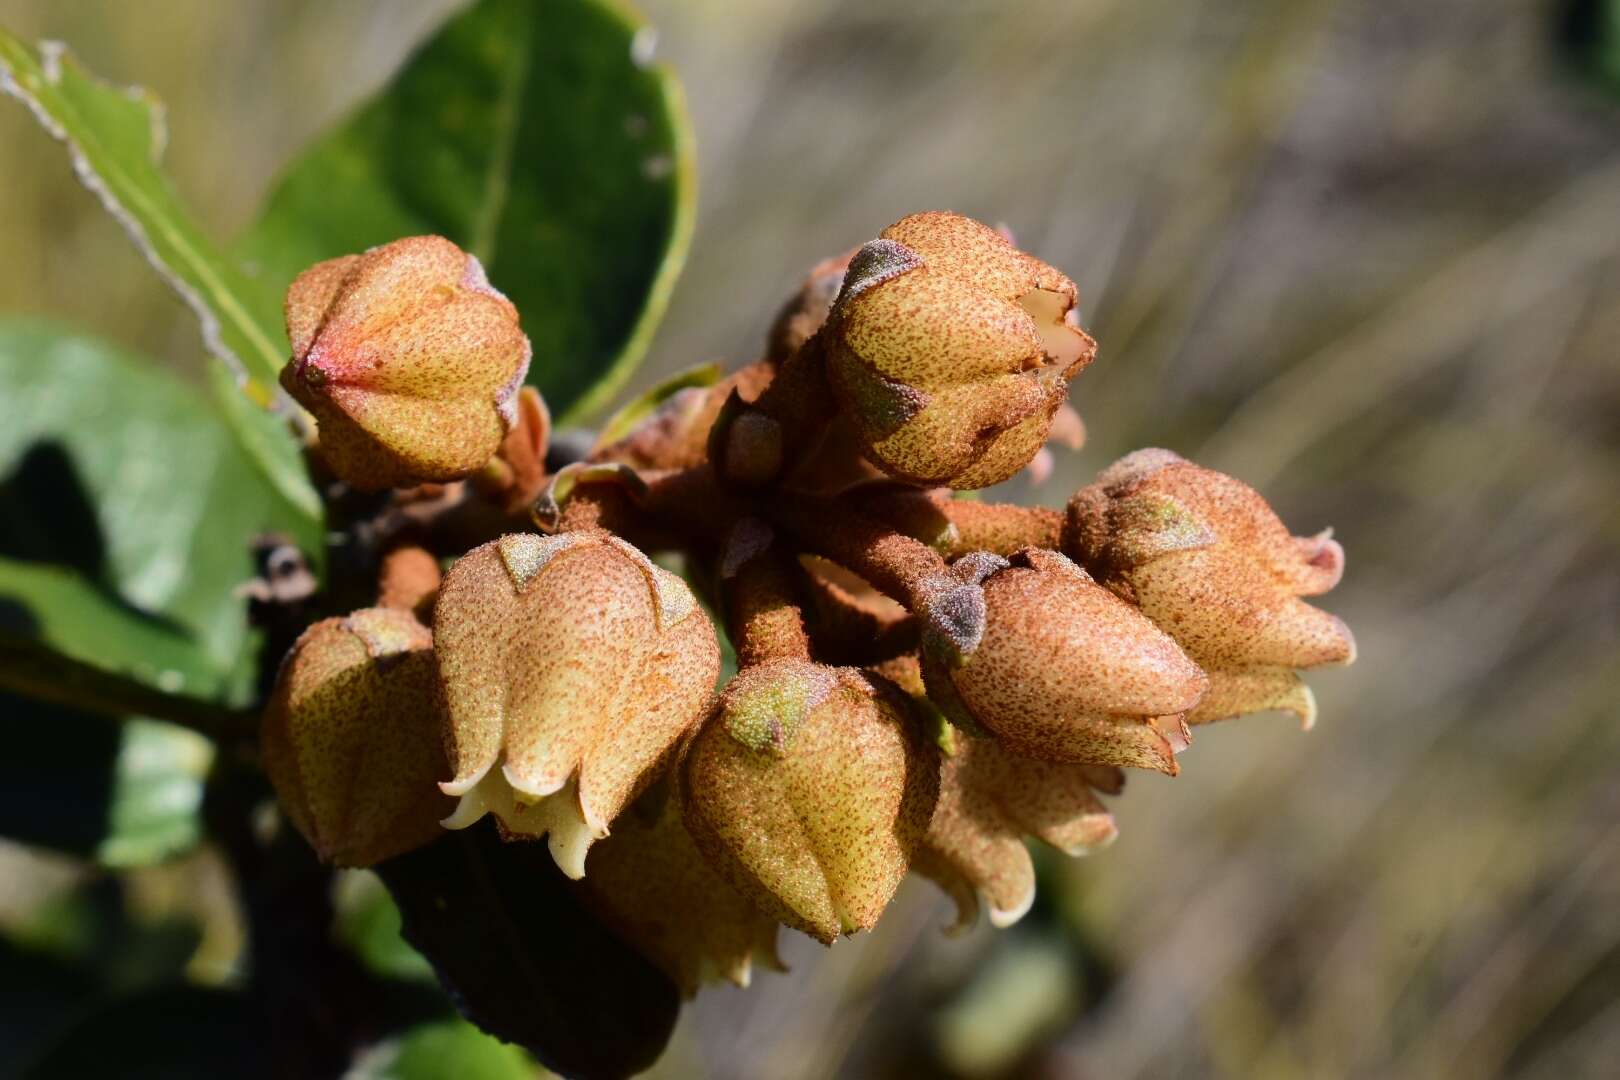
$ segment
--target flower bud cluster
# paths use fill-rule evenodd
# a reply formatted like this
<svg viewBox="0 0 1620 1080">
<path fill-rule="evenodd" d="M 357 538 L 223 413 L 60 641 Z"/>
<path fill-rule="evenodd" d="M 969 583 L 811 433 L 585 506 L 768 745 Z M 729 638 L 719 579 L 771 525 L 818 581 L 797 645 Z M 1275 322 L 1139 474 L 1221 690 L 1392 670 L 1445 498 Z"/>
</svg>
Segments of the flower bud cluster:
<svg viewBox="0 0 1620 1080">
<path fill-rule="evenodd" d="M 730 375 L 684 379 L 611 428 L 585 458 L 548 475 L 545 402 L 520 386 L 529 354 L 514 311 L 469 256 L 439 238 L 413 238 L 311 268 L 288 292 L 289 390 L 316 416 L 319 458 L 351 488 L 394 489 L 377 515 L 350 528 L 355 548 L 375 547 L 375 606 L 311 625 L 286 659 L 263 725 L 263 754 L 287 818 L 328 861 L 369 866 L 459 828 L 495 828 L 509 842 L 542 840 L 589 905 L 691 995 L 710 977 L 745 984 L 755 960 L 775 968 L 780 925 L 827 943 L 876 925 L 908 872 L 936 881 L 969 926 L 982 906 L 997 927 L 1017 921 L 1035 897 L 1029 837 L 1074 856 L 1102 849 L 1118 832 L 1102 797 L 1120 791 L 1126 767 L 1177 775 L 1198 724 L 1268 709 L 1317 714 L 1299 669 L 1351 662 L 1355 645 L 1343 622 L 1304 601 L 1338 583 L 1344 552 L 1328 533 L 1295 538 L 1253 489 L 1159 449 L 1128 455 L 1056 511 L 957 498 L 1039 463 L 1049 438 L 1076 443 L 1082 429 L 1066 395 L 1097 349 L 1079 325 L 1074 282 L 989 227 L 951 213 L 906 217 L 851 253 L 822 262 L 780 312 L 761 358 Z M 722 639 L 731 645 L 739 670 L 722 684 Z"/>
</svg>

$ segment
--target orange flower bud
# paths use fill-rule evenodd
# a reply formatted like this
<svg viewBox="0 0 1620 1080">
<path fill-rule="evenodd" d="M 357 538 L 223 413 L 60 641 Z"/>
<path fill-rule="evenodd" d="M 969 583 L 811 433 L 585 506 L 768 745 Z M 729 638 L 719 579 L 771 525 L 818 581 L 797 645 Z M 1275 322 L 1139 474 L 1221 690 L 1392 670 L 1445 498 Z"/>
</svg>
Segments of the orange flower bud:
<svg viewBox="0 0 1620 1080">
<path fill-rule="evenodd" d="M 442 832 L 437 822 L 453 805 L 435 787 L 446 766 L 441 731 L 443 720 L 435 683 L 431 634 L 407 611 L 372 608 L 317 622 L 304 631 L 283 662 L 261 725 L 264 763 L 286 816 L 324 860 L 341 866 L 364 867 L 420 847 Z"/>
<path fill-rule="evenodd" d="M 1188 719 L 1195 724 L 1274 708 L 1295 712 L 1307 728 L 1314 722 L 1316 701 L 1294 669 L 1351 662 L 1356 654 L 1353 636 L 1340 619 L 1298 599 L 1329 591 L 1343 575 L 1343 550 L 1328 534 L 1294 538 L 1260 495 L 1236 479 L 1198 466 L 1164 450 L 1142 450 L 1121 459 L 1070 500 L 1064 548 L 1173 637 L 1211 676 L 1210 690 Z"/>
<path fill-rule="evenodd" d="M 651 780 L 679 738 L 702 718 L 711 700 L 719 669 L 718 642 L 712 625 L 684 582 L 617 537 L 598 530 L 547 536 L 511 534 L 475 549 L 455 564 L 447 575 L 435 609 L 435 652 L 448 710 L 448 737 L 454 777 L 439 786 L 462 800 L 446 826 L 464 828 L 490 811 L 506 834 L 548 836 L 553 857 L 568 876 L 581 877 L 588 847 Z"/>
<path fill-rule="evenodd" d="M 904 218 L 855 253 L 825 330 L 829 382 L 864 438 L 868 456 L 888 474 L 910 481 L 970 490 L 1008 479 L 1031 461 L 1044 444 L 1054 415 L 1066 400 L 1069 381 L 1094 358 L 1095 344 L 1072 320 L 1077 288 L 1064 274 L 1017 249 L 995 230 L 956 214 L 929 211 Z"/>
<path fill-rule="evenodd" d="M 1174 754 L 1186 746 L 1184 715 L 1197 704 L 1207 684 L 1204 674 L 1165 633 L 1059 553 L 1030 548 L 1015 554 L 1011 561 L 985 554 L 964 556 L 950 568 L 954 580 L 940 583 L 918 614 L 928 694 L 958 727 L 995 736 L 1014 752 L 1042 759 L 1149 768 L 1175 775 Z"/>
<path fill-rule="evenodd" d="M 532 354 L 513 305 L 489 284 L 478 260 L 439 236 L 404 238 L 365 252 L 322 262 L 301 273 L 288 290 L 284 310 L 293 356 L 280 377 L 284 388 L 314 415 L 320 430 L 320 454 L 333 471 L 351 486 L 367 491 L 464 477 L 485 464 L 516 422 L 515 402 Z"/>
<path fill-rule="evenodd" d="M 583 887 L 588 900 L 609 925 L 671 977 L 689 999 L 707 982 L 722 979 L 744 988 L 749 984 L 753 959 L 776 971 L 786 970 L 776 951 L 778 921 L 764 914 L 722 878 L 703 857 L 682 822 L 678 801 L 668 797 L 650 813 L 640 804 L 620 816 L 611 837 L 591 848 Z"/>
<path fill-rule="evenodd" d="M 744 670 L 726 688 L 715 710 L 686 751 L 679 785 L 686 824 L 700 849 L 723 876 L 763 912 L 830 945 L 839 935 L 873 927 L 893 895 L 927 826 L 938 790 L 937 752 L 919 736 L 903 696 L 890 685 L 848 668 L 833 668 L 796 660 L 777 660 Z"/>
<path fill-rule="evenodd" d="M 1034 867 L 1022 837 L 1029 834 L 1072 856 L 1087 855 L 1110 844 L 1118 834 L 1113 818 L 1097 797 L 1097 790 L 1115 793 L 1123 786 L 1123 774 L 1111 767 L 1036 760 L 1011 753 L 992 739 L 959 739 L 943 763 L 939 801 L 923 844 L 914 861 L 915 870 L 936 882 L 957 903 L 958 917 L 950 932 L 965 930 L 976 920 L 981 897 L 993 925 L 1003 928 L 1021 919 L 1034 901 L 1036 883 Z"/>
</svg>

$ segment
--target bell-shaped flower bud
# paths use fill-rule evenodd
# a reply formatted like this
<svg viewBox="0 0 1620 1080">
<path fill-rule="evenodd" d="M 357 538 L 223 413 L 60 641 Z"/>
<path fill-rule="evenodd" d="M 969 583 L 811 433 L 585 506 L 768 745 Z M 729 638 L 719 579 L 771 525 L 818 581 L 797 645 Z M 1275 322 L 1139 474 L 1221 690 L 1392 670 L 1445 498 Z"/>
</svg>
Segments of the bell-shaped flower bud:
<svg viewBox="0 0 1620 1080">
<path fill-rule="evenodd" d="M 261 724 L 264 764 L 286 816 L 325 861 L 347 867 L 365 867 L 420 847 L 442 832 L 438 822 L 454 804 L 436 788 L 446 766 L 442 735 L 443 718 L 437 691 L 430 633 L 409 612 L 375 607 L 315 623 L 302 634 L 283 661 Z"/>
<path fill-rule="evenodd" d="M 618 819 L 611 836 L 591 849 L 582 888 L 589 902 L 606 923 L 668 975 L 689 999 L 707 982 L 723 979 L 743 988 L 749 985 L 754 959 L 777 972 L 786 970 L 775 949 L 779 923 L 761 912 L 719 874 L 700 853 L 682 821 L 677 799 L 665 797 L 649 808 L 643 805 L 660 791 L 656 788 Z"/>
<path fill-rule="evenodd" d="M 974 924 L 982 898 L 992 924 L 1003 928 L 1021 919 L 1034 901 L 1036 882 L 1034 867 L 1023 837 L 1032 836 L 1071 856 L 1087 855 L 1111 844 L 1118 832 L 1113 818 L 1098 797 L 1098 791 L 1117 793 L 1123 785 L 1123 773 L 1112 767 L 1037 760 L 1016 755 L 992 739 L 959 738 L 943 761 L 939 799 L 927 835 L 914 860 L 914 869 L 937 883 L 957 904 L 958 920 L 947 932 L 963 931 Z"/>
<path fill-rule="evenodd" d="M 726 688 L 716 709 L 685 751 L 679 787 L 687 829 L 712 865 L 740 892 L 771 917 L 830 945 L 841 934 L 872 928 L 891 899 L 929 822 L 938 790 L 938 752 L 921 737 L 904 696 L 890 685 L 851 668 L 833 668 L 796 660 L 775 660 L 744 670 Z"/>
<path fill-rule="evenodd" d="M 1316 701 L 1294 669 L 1352 662 L 1356 642 L 1342 620 L 1299 599 L 1329 591 L 1343 575 L 1343 550 L 1327 533 L 1294 538 L 1263 498 L 1241 481 L 1198 466 L 1166 450 L 1142 450 L 1121 459 L 1070 500 L 1065 531 L 1064 548 L 1116 593 L 1127 599 L 1174 638 L 1211 676 L 1210 691 L 1188 717 L 1195 724 L 1271 709 L 1293 711 L 1307 728 L 1314 722 Z"/>
<path fill-rule="evenodd" d="M 1069 381 L 1095 357 L 1095 342 L 1074 323 L 1077 288 L 1067 276 L 1013 246 L 1003 235 L 971 219 L 947 212 L 926 212 L 902 219 L 855 253 L 824 331 L 828 378 L 846 413 L 856 421 L 870 459 L 888 474 L 907 481 L 966 489 L 985 487 L 1011 477 L 1031 461 L 1044 445 L 1054 415 L 1066 400 Z"/>
<path fill-rule="evenodd" d="M 675 743 L 706 714 L 719 673 L 719 650 L 714 628 L 683 581 L 616 536 L 598 530 L 547 536 L 513 533 L 468 552 L 448 573 L 435 606 L 435 654 L 446 703 L 452 779 L 439 786 L 462 800 L 445 825 L 459 829 L 492 812 L 506 835 L 548 836 L 553 857 L 568 876 L 582 877 L 587 849 L 664 765 Z"/>
<path fill-rule="evenodd" d="M 1206 687 L 1206 676 L 1163 631 L 1061 554 L 1028 548 L 1008 560 L 985 554 L 965 556 L 950 567 L 954 579 L 941 582 L 917 614 L 921 627 L 922 660 L 929 695 L 952 722 L 971 733 L 991 734 L 1016 753 L 1048 760 L 1148 768 L 1175 775 L 1174 755 L 1186 746 L 1185 714 L 1197 704 Z"/>
<path fill-rule="evenodd" d="M 405 238 L 367 251 L 318 263 L 295 279 L 286 296 L 285 315 L 293 356 L 280 377 L 284 388 L 314 415 L 319 429 L 320 455 L 339 478 L 357 489 L 372 490 L 463 478 L 488 462 L 517 420 L 515 401 L 532 353 L 512 304 L 490 285 L 478 260 L 439 236 Z"/>
</svg>

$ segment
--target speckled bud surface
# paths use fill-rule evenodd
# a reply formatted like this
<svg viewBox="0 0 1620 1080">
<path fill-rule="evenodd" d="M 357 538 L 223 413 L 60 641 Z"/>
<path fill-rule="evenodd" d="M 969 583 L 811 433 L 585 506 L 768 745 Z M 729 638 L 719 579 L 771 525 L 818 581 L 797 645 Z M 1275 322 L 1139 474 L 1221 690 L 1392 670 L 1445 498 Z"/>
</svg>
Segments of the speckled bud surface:
<svg viewBox="0 0 1620 1080">
<path fill-rule="evenodd" d="M 1088 854 L 1112 843 L 1118 831 L 1113 818 L 1099 798 L 1098 791 L 1118 792 L 1124 775 L 1110 767 L 1046 761 L 1015 755 L 993 740 L 956 739 L 954 752 L 943 759 L 939 800 L 913 869 L 935 881 L 957 903 L 958 921 L 949 930 L 964 930 L 975 921 L 982 900 L 992 924 L 1002 928 L 1019 920 L 1034 902 L 1036 883 L 1034 867 L 1023 837 L 1032 836 L 1071 856 Z"/>
<path fill-rule="evenodd" d="M 448 825 L 463 828 L 490 811 L 509 834 L 547 835 L 554 859 L 571 878 L 583 875 L 587 849 L 653 777 L 677 741 L 708 711 L 719 669 L 719 647 L 713 627 L 684 582 L 617 537 L 595 530 L 547 536 L 511 534 L 472 550 L 450 569 L 435 608 L 435 653 L 447 708 L 447 741 L 453 775 L 440 787 L 462 800 Z"/>
<path fill-rule="evenodd" d="M 304 631 L 283 662 L 261 725 L 263 760 L 284 813 L 325 862 L 362 868 L 422 846 L 442 832 L 438 822 L 454 805 L 436 786 L 445 768 L 430 632 L 406 611 L 372 608 L 317 622 Z"/>
<path fill-rule="evenodd" d="M 829 945 L 842 934 L 872 928 L 891 899 L 928 824 L 938 792 L 938 753 L 921 738 L 899 691 L 856 670 L 782 659 L 745 670 L 734 679 L 683 758 L 680 786 L 685 822 L 699 848 L 728 882 L 770 916 Z"/>
<path fill-rule="evenodd" d="M 736 890 L 704 859 L 682 822 L 677 800 L 669 798 L 653 813 L 645 815 L 639 805 L 620 817 L 611 836 L 591 849 L 582 886 L 587 897 L 608 924 L 670 976 L 687 998 L 693 997 L 703 984 L 722 979 L 741 987 L 749 986 L 754 960 L 773 970 L 785 970 L 775 948 L 779 922 L 762 912 Z"/>
<path fill-rule="evenodd" d="M 1300 599 L 1329 591 L 1343 575 L 1343 550 L 1328 534 L 1294 538 L 1263 498 L 1243 482 L 1193 464 L 1166 450 L 1142 450 L 1121 459 L 1070 500 L 1065 530 L 1064 548 L 1117 594 L 1133 602 L 1210 674 L 1210 689 L 1188 720 L 1200 723 L 1271 709 L 1293 711 L 1308 728 L 1315 720 L 1315 700 L 1295 669 L 1352 662 L 1356 643 L 1342 620 Z"/>
<path fill-rule="evenodd" d="M 986 564 L 966 575 L 966 583 L 939 594 L 961 610 L 924 613 L 924 666 L 929 695 L 958 725 L 988 733 L 1019 754 L 1050 760 L 1137 767 L 1175 774 L 1184 715 L 1197 705 L 1207 685 L 1205 675 L 1169 636 L 1062 554 L 1027 548 L 997 570 Z"/>
<path fill-rule="evenodd" d="M 287 391 L 314 415 L 319 429 L 319 452 L 334 473 L 356 489 L 373 490 L 465 477 L 488 461 L 516 421 L 515 401 L 530 361 L 530 348 L 512 304 L 489 284 L 478 260 L 441 237 L 421 235 L 315 265 L 293 281 L 283 306 L 293 354 L 280 379 Z"/>
<path fill-rule="evenodd" d="M 1054 415 L 1066 401 L 1069 381 L 1095 357 L 1095 344 L 1072 320 L 1077 288 L 1064 274 L 1017 249 L 997 231 L 960 215 L 936 211 L 912 215 L 893 225 L 853 255 L 825 330 L 828 380 L 862 436 L 868 457 L 888 474 L 910 482 L 968 489 L 988 486 L 1012 476 L 1030 462 L 1044 445 Z"/>
</svg>

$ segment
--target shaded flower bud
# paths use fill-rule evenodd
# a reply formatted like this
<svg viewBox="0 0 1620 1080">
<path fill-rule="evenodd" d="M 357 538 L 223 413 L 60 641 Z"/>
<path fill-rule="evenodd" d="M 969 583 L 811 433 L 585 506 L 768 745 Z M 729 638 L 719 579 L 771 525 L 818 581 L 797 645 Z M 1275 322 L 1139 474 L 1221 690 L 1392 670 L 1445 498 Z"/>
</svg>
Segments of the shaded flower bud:
<svg viewBox="0 0 1620 1080">
<path fill-rule="evenodd" d="M 1298 599 L 1329 591 L 1343 575 L 1343 550 L 1327 533 L 1308 538 L 1292 536 L 1262 497 L 1240 481 L 1198 466 L 1164 450 L 1141 450 L 1120 460 L 1070 500 L 1064 547 L 1112 590 L 1129 600 L 1174 638 L 1210 674 L 1210 690 L 1188 719 L 1195 724 L 1274 708 L 1296 713 L 1307 728 L 1315 721 L 1315 698 L 1293 669 L 1352 662 L 1356 653 L 1353 636 L 1340 619 Z"/>
<path fill-rule="evenodd" d="M 640 803 L 620 817 L 611 836 L 591 849 L 582 886 L 591 905 L 611 927 L 663 970 L 690 999 L 704 983 L 724 979 L 744 988 L 749 984 L 754 958 L 775 971 L 786 970 L 775 949 L 779 925 L 728 884 L 703 857 L 682 822 L 678 801 L 667 797 L 649 812 Z"/>
<path fill-rule="evenodd" d="M 685 823 L 699 847 L 719 872 L 763 912 L 826 943 L 875 924 L 906 873 L 911 856 L 927 826 L 938 790 L 937 752 L 919 736 L 903 696 L 889 684 L 848 668 L 833 668 L 796 660 L 777 660 L 744 670 L 728 685 L 717 707 L 684 754 L 680 786 Z"/>
<path fill-rule="evenodd" d="M 479 261 L 440 236 L 404 238 L 366 252 L 321 262 L 302 273 L 289 288 L 284 309 L 293 356 L 280 377 L 284 388 L 313 414 L 319 427 L 321 457 L 343 481 L 365 491 L 462 478 L 485 464 L 517 421 L 514 402 L 530 362 L 530 348 L 512 304 L 489 284 Z"/>
<path fill-rule="evenodd" d="M 824 332 L 829 381 L 847 413 L 855 420 L 872 461 L 891 475 L 911 482 L 977 489 L 1009 478 L 1032 460 L 1044 445 L 1054 415 L 1066 400 L 1069 381 L 1094 358 L 1096 344 L 1072 321 L 1077 289 L 1064 274 L 1017 249 L 995 230 L 957 214 L 927 211 L 901 220 L 855 253 Z"/>
<path fill-rule="evenodd" d="M 1097 796 L 1099 790 L 1117 794 L 1123 784 L 1123 774 L 1112 767 L 1037 760 L 1013 754 L 992 739 L 956 739 L 954 752 L 944 757 L 939 800 L 924 841 L 914 860 L 914 869 L 937 883 L 957 904 L 958 919 L 948 932 L 966 930 L 976 919 L 981 898 L 993 925 L 1003 928 L 1021 919 L 1034 901 L 1036 883 L 1034 867 L 1023 837 L 1028 834 L 1071 856 L 1087 855 L 1108 845 L 1118 836 L 1114 819 Z"/>
<path fill-rule="evenodd" d="M 435 786 L 446 767 L 441 731 L 443 722 L 436 686 L 430 634 L 409 612 L 374 607 L 313 624 L 299 637 L 282 664 L 261 724 L 264 764 L 287 817 L 325 862 L 362 868 L 417 848 L 442 833 L 438 822 L 453 805 Z"/>
<path fill-rule="evenodd" d="M 446 826 L 463 828 L 490 812 L 507 835 L 548 836 L 552 856 L 571 878 L 583 875 L 587 849 L 654 776 L 679 738 L 702 718 L 712 698 L 720 654 L 714 628 L 681 578 L 651 563 L 638 549 L 604 531 L 580 531 L 551 536 L 511 534 L 472 550 L 451 568 L 435 606 L 435 652 L 447 706 L 452 779 L 439 786 L 462 799 Z"/>
<path fill-rule="evenodd" d="M 813 267 L 797 292 L 786 301 L 775 317 L 767 338 L 766 360 L 773 365 L 784 361 L 807 342 L 824 324 L 841 289 L 844 277 L 855 250 L 849 250 L 840 255 L 823 260 Z"/>
<path fill-rule="evenodd" d="M 918 615 L 928 694 L 952 722 L 969 731 L 993 735 L 1014 752 L 1042 759 L 1149 768 L 1175 775 L 1174 754 L 1186 746 L 1184 715 L 1197 704 L 1206 686 L 1205 676 L 1169 636 L 1059 553 L 1030 548 L 1007 560 L 985 554 L 964 556 L 951 567 L 952 579 L 939 583 Z"/>
</svg>

